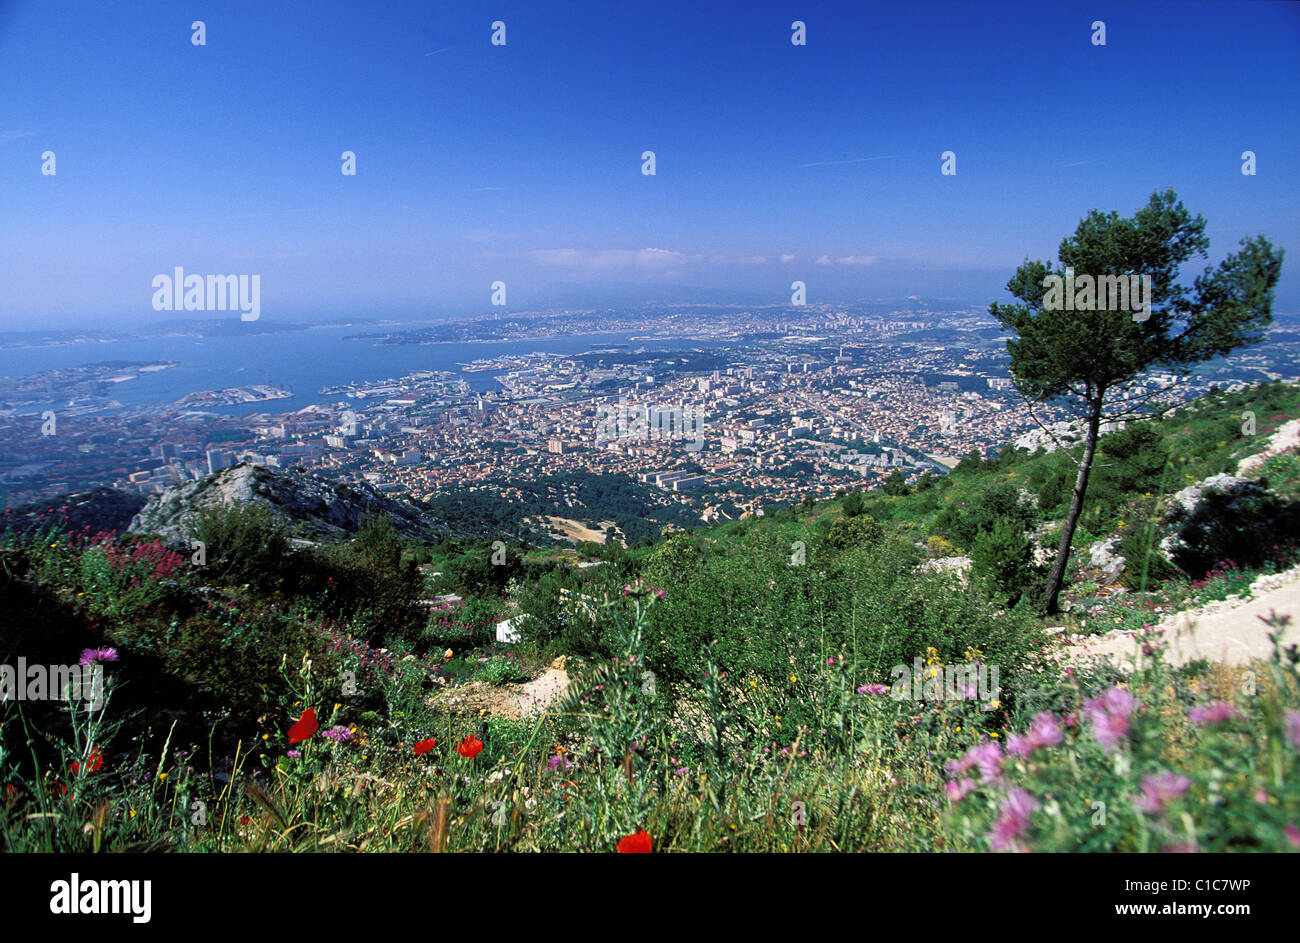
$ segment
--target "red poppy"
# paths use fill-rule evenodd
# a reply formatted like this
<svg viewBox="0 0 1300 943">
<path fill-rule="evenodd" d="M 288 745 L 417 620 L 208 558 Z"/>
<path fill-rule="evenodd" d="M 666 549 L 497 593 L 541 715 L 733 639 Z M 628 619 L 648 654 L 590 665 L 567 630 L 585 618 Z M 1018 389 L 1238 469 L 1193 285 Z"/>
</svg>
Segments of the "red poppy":
<svg viewBox="0 0 1300 943">
<path fill-rule="evenodd" d="M 103 762 L 102 752 L 96 747 L 91 746 L 85 762 L 85 768 L 87 772 L 95 772 L 101 769 Z M 75 761 L 70 764 L 70 769 L 75 773 L 81 773 L 83 764 L 79 761 Z"/>
<path fill-rule="evenodd" d="M 621 839 L 617 845 L 617 853 L 652 853 L 652 837 L 645 830 L 639 830 L 634 833 Z"/>
<path fill-rule="evenodd" d="M 307 740 L 318 731 L 319 726 L 314 709 L 309 707 L 302 714 L 299 720 L 289 729 L 289 743 L 294 744 Z"/>
<path fill-rule="evenodd" d="M 19 793 L 16 787 L 12 784 L 7 784 L 5 788 L 5 806 L 7 808 L 15 803 L 19 797 Z"/>
<path fill-rule="evenodd" d="M 417 743 L 414 747 L 414 753 L 417 755 L 424 755 L 432 751 L 436 745 L 436 738 L 428 738 Z"/>
<path fill-rule="evenodd" d="M 476 737 L 471 735 L 465 738 L 457 747 L 457 751 L 465 758 L 474 758 L 483 748 L 483 743 Z"/>
</svg>

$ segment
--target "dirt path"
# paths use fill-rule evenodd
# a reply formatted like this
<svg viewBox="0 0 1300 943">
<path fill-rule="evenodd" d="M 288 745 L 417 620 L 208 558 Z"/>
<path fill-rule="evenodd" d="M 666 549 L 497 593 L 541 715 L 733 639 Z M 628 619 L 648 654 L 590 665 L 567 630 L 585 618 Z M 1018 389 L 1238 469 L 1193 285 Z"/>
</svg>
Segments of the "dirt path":
<svg viewBox="0 0 1300 943">
<path fill-rule="evenodd" d="M 569 677 L 563 669 L 549 667 L 539 677 L 523 685 L 521 691 L 517 697 L 516 708 L 520 716 L 524 716 L 545 710 L 565 693 L 569 685 Z"/>
<path fill-rule="evenodd" d="M 1277 574 L 1261 577 L 1252 585 L 1250 598 L 1212 603 L 1201 609 L 1172 614 L 1161 620 L 1159 626 L 1164 629 L 1169 648 L 1167 662 L 1178 665 L 1200 658 L 1237 665 L 1248 663 L 1252 659 L 1269 657 L 1273 649 L 1268 637 L 1269 628 L 1259 617 L 1273 612 L 1292 615 L 1293 621 L 1283 636 L 1284 646 L 1300 640 L 1300 566 Z M 1138 645 L 1127 633 L 1111 633 L 1092 640 L 1072 645 L 1073 651 L 1086 656 L 1112 656 L 1120 664 L 1128 663 L 1137 653 Z"/>
</svg>

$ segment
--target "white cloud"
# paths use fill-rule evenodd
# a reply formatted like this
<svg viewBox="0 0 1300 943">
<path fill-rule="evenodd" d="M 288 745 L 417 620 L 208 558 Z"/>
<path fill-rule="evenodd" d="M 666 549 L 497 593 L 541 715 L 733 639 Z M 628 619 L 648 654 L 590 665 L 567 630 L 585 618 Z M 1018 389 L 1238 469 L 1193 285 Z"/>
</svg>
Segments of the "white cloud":
<svg viewBox="0 0 1300 943">
<path fill-rule="evenodd" d="M 785 253 L 780 256 L 780 260 L 783 264 L 787 264 L 795 260 L 796 256 L 792 254 Z"/>
<path fill-rule="evenodd" d="M 840 257 L 835 260 L 837 264 L 848 265 L 869 265 L 874 264 L 877 260 L 876 256 L 858 255 L 859 256 L 850 255 L 848 256 Z"/>
<path fill-rule="evenodd" d="M 643 268 L 666 268 L 687 261 L 687 256 L 681 253 L 657 248 L 647 248 L 636 250 L 610 250 L 554 249 L 534 250 L 527 253 L 528 257 L 539 264 L 582 268 L 603 269 L 632 267 Z"/>
<path fill-rule="evenodd" d="M 823 255 L 816 259 L 816 264 L 821 265 L 831 265 L 831 260 L 828 255 Z"/>
</svg>

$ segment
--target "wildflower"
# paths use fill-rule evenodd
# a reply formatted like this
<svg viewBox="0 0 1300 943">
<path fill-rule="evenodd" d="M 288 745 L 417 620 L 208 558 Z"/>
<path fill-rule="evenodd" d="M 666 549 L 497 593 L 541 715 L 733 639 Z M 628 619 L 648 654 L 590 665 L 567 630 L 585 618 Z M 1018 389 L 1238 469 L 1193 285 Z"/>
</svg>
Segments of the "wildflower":
<svg viewBox="0 0 1300 943">
<path fill-rule="evenodd" d="M 617 845 L 617 853 L 650 853 L 652 849 L 652 838 L 645 830 L 640 830 L 621 839 Z"/>
<path fill-rule="evenodd" d="M 322 736 L 337 744 L 342 744 L 351 741 L 355 736 L 355 730 L 341 725 L 337 725 L 322 732 Z"/>
<path fill-rule="evenodd" d="M 1167 804 L 1185 794 L 1190 787 L 1190 780 L 1186 777 L 1167 771 L 1163 771 L 1157 774 L 1145 776 L 1142 783 L 1142 795 L 1133 801 L 1136 807 L 1153 815 L 1163 815 Z"/>
<path fill-rule="evenodd" d="M 967 778 L 962 778 L 954 781 L 950 781 L 945 784 L 945 788 L 949 799 L 953 802 L 959 801 L 975 789 L 977 785 L 973 779 Z"/>
<path fill-rule="evenodd" d="M 1033 812 L 1039 808 L 1040 802 L 1031 794 L 1022 788 L 1015 788 L 1010 793 L 988 837 L 992 850 L 1015 849 L 1030 825 Z"/>
<path fill-rule="evenodd" d="M 1221 701 L 1215 701 L 1204 707 L 1194 707 L 1189 710 L 1189 719 L 1198 726 L 1204 726 L 1216 724 L 1235 719 L 1241 719 L 1241 714 L 1235 706 L 1229 703 Z"/>
<path fill-rule="evenodd" d="M 301 758 L 302 754 L 301 751 L 292 749 L 286 752 L 286 756 L 290 758 Z"/>
<path fill-rule="evenodd" d="M 88 772 L 97 772 L 102 768 L 103 762 L 103 756 L 101 751 L 97 747 L 91 746 L 84 760 L 84 769 Z M 80 773 L 83 769 L 83 761 L 75 761 L 70 764 L 71 771 L 75 773 Z"/>
<path fill-rule="evenodd" d="M 313 708 L 309 707 L 302 714 L 299 719 L 289 730 L 289 742 L 293 744 L 307 740 L 319 730 L 319 725 Z"/>
<path fill-rule="evenodd" d="M 436 738 L 427 738 L 415 744 L 414 751 L 415 755 L 420 756 L 424 755 L 432 751 L 436 745 Z"/>
<path fill-rule="evenodd" d="M 969 749 L 959 760 L 951 761 L 947 764 L 948 773 L 958 776 L 974 767 L 979 767 L 982 780 L 986 783 L 991 782 L 1001 774 L 1001 745 L 993 741 L 987 741 Z"/>
<path fill-rule="evenodd" d="M 567 771 L 573 765 L 566 757 L 556 755 L 552 757 L 547 761 L 551 772 L 556 772 L 562 769 Z"/>
<path fill-rule="evenodd" d="M 1027 733 L 1022 736 L 1013 735 L 1008 739 L 1007 753 L 1026 756 L 1039 748 L 1057 745 L 1063 742 L 1063 733 L 1059 721 L 1049 712 L 1039 712 L 1035 716 Z"/>
<path fill-rule="evenodd" d="M 1300 748 L 1300 711 L 1290 711 L 1285 714 L 1284 721 L 1287 738 L 1293 747 Z"/>
<path fill-rule="evenodd" d="M 479 754 L 483 748 L 483 743 L 476 737 L 472 735 L 466 737 L 456 748 L 463 758 L 471 759 Z"/>
<path fill-rule="evenodd" d="M 116 649 L 110 647 L 101 649 L 84 649 L 80 656 L 79 665 L 86 666 L 97 664 L 118 662 L 119 656 Z"/>
<path fill-rule="evenodd" d="M 1137 704 L 1136 700 L 1126 691 L 1118 687 L 1113 687 L 1100 696 L 1088 700 L 1083 707 L 1083 714 L 1092 721 L 1094 735 L 1100 745 L 1110 753 L 1128 733 L 1131 714 Z"/>
<path fill-rule="evenodd" d="M 1300 828 L 1293 824 L 1287 824 L 1284 828 L 1285 835 L 1287 840 L 1293 847 L 1300 848 Z"/>
<path fill-rule="evenodd" d="M 889 693 L 889 688 L 880 684 L 864 684 L 856 689 L 858 694 L 867 694 L 882 695 Z"/>
</svg>

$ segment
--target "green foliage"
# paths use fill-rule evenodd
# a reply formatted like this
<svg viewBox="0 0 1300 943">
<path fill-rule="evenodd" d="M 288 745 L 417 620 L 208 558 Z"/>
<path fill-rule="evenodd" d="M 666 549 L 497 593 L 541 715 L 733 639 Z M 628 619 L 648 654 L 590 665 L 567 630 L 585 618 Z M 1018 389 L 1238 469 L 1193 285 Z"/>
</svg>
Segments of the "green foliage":
<svg viewBox="0 0 1300 943">
<path fill-rule="evenodd" d="M 205 574 L 211 573 L 210 579 L 232 583 L 249 583 L 261 589 L 273 589 L 281 578 L 290 549 L 287 529 L 264 504 L 250 502 L 237 504 L 211 506 L 200 510 L 187 528 L 190 538 L 203 543 Z"/>
<path fill-rule="evenodd" d="M 990 529 L 979 532 L 972 541 L 970 555 L 975 576 L 984 582 L 993 594 L 1014 606 L 1031 587 L 1036 571 L 1032 564 L 1033 548 L 1021 524 L 1008 518 L 998 518 Z"/>
<path fill-rule="evenodd" d="M 1277 495 L 1253 482 L 1230 491 L 1209 490 L 1192 514 L 1178 507 L 1170 518 L 1179 538 L 1173 553 L 1175 564 L 1197 579 L 1221 562 L 1225 562 L 1242 567 L 1256 568 L 1270 560 L 1291 558 L 1300 542 L 1300 501 L 1282 501 Z"/>
<path fill-rule="evenodd" d="M 883 529 L 873 518 L 864 515 L 856 517 L 848 517 L 837 519 L 830 527 L 825 539 L 828 545 L 837 550 L 842 550 L 852 547 L 869 547 L 878 542 L 883 536 Z"/>
<path fill-rule="evenodd" d="M 910 493 L 910 490 L 904 479 L 902 472 L 895 469 L 886 479 L 881 488 L 885 494 L 891 496 L 904 496 Z"/>
<path fill-rule="evenodd" d="M 508 683 L 516 683 L 527 679 L 517 660 L 507 655 L 489 657 L 473 674 L 473 680 L 486 682 L 497 685 Z"/>
</svg>

